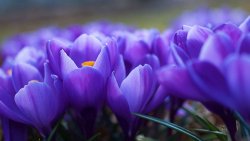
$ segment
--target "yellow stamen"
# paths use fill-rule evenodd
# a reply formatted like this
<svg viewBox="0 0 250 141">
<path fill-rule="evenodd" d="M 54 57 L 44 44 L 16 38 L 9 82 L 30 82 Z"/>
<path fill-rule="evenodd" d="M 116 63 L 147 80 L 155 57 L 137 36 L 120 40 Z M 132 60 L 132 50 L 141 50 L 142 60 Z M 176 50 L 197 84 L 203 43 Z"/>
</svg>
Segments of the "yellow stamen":
<svg viewBox="0 0 250 141">
<path fill-rule="evenodd" d="M 11 76 L 12 74 L 12 69 L 8 69 L 7 71 L 7 75 Z"/>
<path fill-rule="evenodd" d="M 96 62 L 92 61 L 86 61 L 81 64 L 83 66 L 94 66 L 94 63 Z"/>
</svg>

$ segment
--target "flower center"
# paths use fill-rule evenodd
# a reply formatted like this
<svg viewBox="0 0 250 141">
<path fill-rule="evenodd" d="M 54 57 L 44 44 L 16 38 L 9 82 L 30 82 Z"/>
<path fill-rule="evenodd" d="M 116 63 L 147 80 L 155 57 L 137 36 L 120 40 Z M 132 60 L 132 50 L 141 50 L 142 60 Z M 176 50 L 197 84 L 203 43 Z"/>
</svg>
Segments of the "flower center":
<svg viewBox="0 0 250 141">
<path fill-rule="evenodd" d="M 94 66 L 95 61 L 86 61 L 81 64 L 83 66 Z"/>
</svg>

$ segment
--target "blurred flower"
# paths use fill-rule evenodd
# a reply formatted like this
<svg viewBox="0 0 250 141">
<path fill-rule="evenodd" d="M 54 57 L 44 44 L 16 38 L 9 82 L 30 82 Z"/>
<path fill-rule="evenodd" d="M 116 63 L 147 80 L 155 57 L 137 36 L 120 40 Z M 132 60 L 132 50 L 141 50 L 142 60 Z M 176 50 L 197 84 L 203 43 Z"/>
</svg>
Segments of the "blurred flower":
<svg viewBox="0 0 250 141">
<path fill-rule="evenodd" d="M 247 12 L 240 9 L 233 9 L 226 7 L 224 7 L 216 9 L 211 9 L 202 7 L 202 8 L 197 9 L 192 11 L 186 11 L 174 20 L 172 24 L 172 27 L 179 29 L 180 28 L 184 25 L 193 26 L 193 25 L 197 25 L 204 26 L 209 28 L 213 28 L 223 23 L 227 22 L 231 22 L 237 25 L 238 25 L 246 18 L 247 14 Z"/>
</svg>

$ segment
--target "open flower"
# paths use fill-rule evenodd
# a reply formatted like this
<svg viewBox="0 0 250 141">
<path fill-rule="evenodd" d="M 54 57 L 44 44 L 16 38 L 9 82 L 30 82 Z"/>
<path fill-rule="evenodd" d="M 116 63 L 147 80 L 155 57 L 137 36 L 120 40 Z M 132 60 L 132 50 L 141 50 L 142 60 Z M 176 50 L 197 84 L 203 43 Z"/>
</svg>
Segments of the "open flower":
<svg viewBox="0 0 250 141">
<path fill-rule="evenodd" d="M 104 103 L 106 99 L 106 83 L 109 76 L 112 70 L 115 70 L 117 78 L 121 81 L 125 76 L 124 64 L 121 56 L 119 56 L 117 46 L 115 41 L 111 39 L 105 39 L 101 40 L 92 35 L 83 34 L 75 40 L 73 44 L 68 48 L 63 49 L 62 45 L 58 46 L 55 44 L 48 44 L 47 51 L 50 60 L 54 66 L 55 73 L 59 75 L 61 80 L 63 81 L 63 85 L 64 89 L 68 96 L 70 105 L 75 109 L 76 117 L 81 125 L 84 133 L 86 137 L 90 137 L 93 133 L 94 125 L 97 114 L 100 109 Z"/>
</svg>

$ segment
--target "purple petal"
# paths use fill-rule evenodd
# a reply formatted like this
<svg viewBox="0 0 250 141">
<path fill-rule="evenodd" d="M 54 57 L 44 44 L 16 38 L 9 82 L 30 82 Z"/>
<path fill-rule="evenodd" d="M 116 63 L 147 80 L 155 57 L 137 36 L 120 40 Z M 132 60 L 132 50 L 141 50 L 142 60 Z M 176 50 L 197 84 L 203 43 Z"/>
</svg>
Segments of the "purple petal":
<svg viewBox="0 0 250 141">
<path fill-rule="evenodd" d="M 250 75 L 249 71 L 250 67 L 250 58 L 247 56 L 241 56 L 240 58 L 235 56 L 235 57 L 232 58 L 227 62 L 225 70 L 226 70 L 226 74 L 231 90 L 233 92 L 233 96 L 232 94 L 231 98 L 232 103 L 229 103 L 232 105 L 226 105 L 235 108 L 241 113 L 242 113 L 243 116 L 248 117 L 248 120 L 250 120 L 250 114 L 248 109 L 250 106 L 250 102 L 249 104 L 250 98 L 250 94 L 249 96 L 250 90 L 250 86 L 249 88 L 250 80 Z"/>
<path fill-rule="evenodd" d="M 74 62 L 64 51 L 65 50 L 61 50 L 60 53 L 60 59 L 61 69 L 60 67 L 61 74 L 63 78 L 67 76 L 69 73 L 78 68 Z"/>
<path fill-rule="evenodd" d="M 162 104 L 167 96 L 167 94 L 168 94 L 166 89 L 162 86 L 158 87 L 158 88 L 154 95 L 146 107 L 146 113 L 149 113 L 150 112 Z"/>
<path fill-rule="evenodd" d="M 226 80 L 224 76 L 218 68 L 212 64 L 208 62 L 196 62 L 188 66 L 188 71 L 191 78 L 194 83 L 202 92 L 204 96 L 205 98 L 206 96 L 206 101 L 216 101 L 216 102 L 225 104 L 230 103 L 230 93 Z"/>
<path fill-rule="evenodd" d="M 208 61 L 208 62 L 212 63 L 217 66 L 221 66 L 220 65 L 228 55 L 232 53 L 234 50 L 234 46 L 233 48 L 232 43 L 231 41 L 227 35 L 221 32 L 219 32 L 209 37 L 205 44 L 203 46 L 199 56 L 200 60 Z"/>
<path fill-rule="evenodd" d="M 250 54 L 250 34 L 247 34 L 243 35 L 239 43 L 238 50 L 238 52 L 242 54 L 247 53 L 245 54 Z"/>
<path fill-rule="evenodd" d="M 126 70 L 124 62 L 122 55 L 121 56 L 120 54 L 119 59 L 114 68 L 114 74 L 117 81 L 118 85 L 120 85 L 122 81 L 123 81 L 126 76 Z"/>
<path fill-rule="evenodd" d="M 161 66 L 162 65 L 164 65 L 168 63 L 168 61 L 170 54 L 170 49 L 168 45 L 164 40 L 163 37 L 159 36 L 154 39 L 152 45 L 153 43 L 153 50 L 156 56 L 159 58 Z"/>
<path fill-rule="evenodd" d="M 116 115 L 118 120 L 119 120 L 121 126 L 125 133 L 129 132 L 130 124 L 131 124 L 130 122 L 132 119 L 131 111 L 130 111 L 128 103 L 124 96 L 119 88 L 119 87 L 116 81 L 113 73 L 112 73 L 108 81 L 107 88 L 107 100 L 108 104 L 111 109 L 115 114 Z"/>
<path fill-rule="evenodd" d="M 105 79 L 106 80 L 109 76 L 110 75 L 112 70 L 111 70 L 112 68 L 109 56 L 108 48 L 107 47 L 103 47 L 100 53 L 97 58 L 93 67 L 94 68 L 100 72 L 103 76 Z"/>
<path fill-rule="evenodd" d="M 153 70 L 155 70 L 159 68 L 160 66 L 160 62 L 158 58 L 158 57 L 153 54 L 148 54 L 143 58 L 141 58 L 143 59 L 139 61 L 137 65 L 133 66 L 133 68 L 134 68 L 140 64 L 140 65 L 144 65 L 147 64 L 151 66 Z"/>
<path fill-rule="evenodd" d="M 41 81 L 43 80 L 41 75 L 39 71 L 34 67 L 31 65 L 24 63 L 17 63 L 19 64 L 15 64 L 13 68 L 12 78 L 14 87 L 16 91 L 16 93 L 20 89 L 24 87 L 24 85 L 27 85 L 29 81 L 33 81 L 33 80 L 37 81 Z"/>
<path fill-rule="evenodd" d="M 170 67 L 164 67 L 157 72 L 157 77 L 160 84 L 165 88 L 168 93 L 168 94 L 185 99 L 189 99 L 201 101 L 201 100 L 205 100 L 205 98 L 199 90 L 194 84 L 189 76 L 189 75 L 186 69 L 182 68 L 174 67 Z"/>
<path fill-rule="evenodd" d="M 198 26 L 193 26 L 192 29 L 189 30 L 187 37 L 187 48 L 188 52 L 192 59 L 193 58 L 197 58 L 199 54 L 201 48 L 203 44 L 206 40 L 208 37 L 212 32 L 210 29 L 204 27 Z"/>
<path fill-rule="evenodd" d="M 41 51 L 31 47 L 26 47 L 24 48 L 19 52 L 15 58 L 15 62 L 18 63 L 27 63 L 37 67 L 41 67 L 42 66 L 45 59 L 45 55 L 44 52 Z"/>
<path fill-rule="evenodd" d="M 227 24 L 223 24 L 214 29 L 214 31 L 219 32 L 221 31 L 225 33 L 230 37 L 233 42 L 234 46 L 236 47 L 237 42 L 241 36 L 241 32 L 242 33 L 240 29 L 235 25 L 231 23 L 225 23 Z"/>
<path fill-rule="evenodd" d="M 61 77 L 60 60 L 60 50 L 62 50 L 62 49 L 66 52 L 68 53 L 68 47 L 70 44 L 61 40 L 49 40 L 47 43 L 46 47 L 47 55 L 49 62 L 50 62 L 50 66 L 53 72 L 60 77 Z"/>
<path fill-rule="evenodd" d="M 141 60 L 149 51 L 149 48 L 147 44 L 143 41 L 136 39 L 134 39 L 135 37 L 134 38 L 130 37 L 131 38 L 127 39 L 125 52 L 124 53 L 124 59 L 129 61 L 132 64 L 134 64 Z"/>
<path fill-rule="evenodd" d="M 187 37 L 188 31 L 183 30 L 179 30 L 175 33 L 174 38 L 174 42 L 177 46 L 181 48 L 186 52 L 187 52 L 187 44 L 186 40 L 187 42 Z"/>
<path fill-rule="evenodd" d="M 130 112 L 128 103 L 119 87 L 117 82 L 113 73 L 112 73 L 108 81 L 107 90 L 107 101 L 109 105 L 109 106 L 116 115 L 125 119 L 130 119 L 131 117 L 131 112 Z"/>
<path fill-rule="evenodd" d="M 56 96 L 52 93 L 52 91 L 48 85 L 44 83 L 38 82 L 30 82 L 30 83 L 20 90 L 15 96 L 15 101 L 18 107 L 31 122 L 42 134 L 46 134 L 50 132 L 52 122 L 56 119 L 54 119 L 57 114 L 58 105 L 58 100 Z"/>
<path fill-rule="evenodd" d="M 88 61 L 95 61 L 103 46 L 101 42 L 95 37 L 91 35 L 84 34 L 82 35 L 76 39 L 72 46 L 70 54 L 70 59 L 71 57 L 79 68 L 83 62 Z"/>
<path fill-rule="evenodd" d="M 68 103 L 67 98 L 66 92 L 62 91 L 62 80 L 57 77 L 56 75 L 52 75 L 51 72 L 48 62 L 44 64 L 45 73 L 44 78 L 44 83 L 45 83 L 49 86 L 50 86 L 54 94 L 58 97 L 59 103 L 59 107 L 58 111 L 59 111 L 58 113 L 60 114 L 64 112 L 64 110 Z"/>
<path fill-rule="evenodd" d="M 190 58 L 187 53 L 187 52 L 184 51 L 183 48 L 181 48 L 175 45 L 176 44 L 171 44 L 171 55 L 175 63 L 179 66 L 185 66 L 186 64 L 190 59 Z"/>
<path fill-rule="evenodd" d="M 27 141 L 28 139 L 28 127 L 26 125 L 19 123 L 16 122 L 5 118 L 2 118 L 1 121 L 3 132 L 4 140 L 7 141 Z"/>
<path fill-rule="evenodd" d="M 65 78 L 64 83 L 63 85 L 67 92 L 69 96 L 71 104 L 76 108 L 76 109 L 81 110 L 84 108 L 90 107 L 99 108 L 103 102 L 105 97 L 104 86 L 104 81 L 102 76 L 99 71 L 91 67 L 82 67 L 84 68 L 77 69 L 73 71 Z"/>
<path fill-rule="evenodd" d="M 111 66 L 113 67 L 118 59 L 119 58 L 119 54 L 116 40 L 114 39 L 109 39 L 108 37 L 106 45 L 108 49 L 109 57 Z"/>
<path fill-rule="evenodd" d="M 141 112 L 141 109 L 144 108 L 145 105 L 151 96 L 152 94 L 154 82 L 154 78 L 152 68 L 148 65 L 141 66 L 141 65 L 131 71 L 130 73 L 124 80 L 121 84 L 121 90 L 127 100 L 131 112 Z"/>
<path fill-rule="evenodd" d="M 249 16 L 240 24 L 239 28 L 245 33 L 248 33 L 250 30 L 250 16 Z"/>
</svg>

